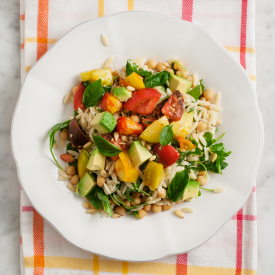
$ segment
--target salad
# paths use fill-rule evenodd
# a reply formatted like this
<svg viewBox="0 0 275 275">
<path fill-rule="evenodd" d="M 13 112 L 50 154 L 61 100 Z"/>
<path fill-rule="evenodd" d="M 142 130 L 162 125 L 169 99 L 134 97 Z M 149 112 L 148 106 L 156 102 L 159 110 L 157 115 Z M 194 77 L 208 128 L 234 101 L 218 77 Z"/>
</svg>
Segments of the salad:
<svg viewBox="0 0 275 275">
<path fill-rule="evenodd" d="M 220 106 L 221 94 L 206 88 L 196 74 L 190 76 L 180 60 L 173 60 L 157 63 L 153 60 L 138 59 L 133 61 L 127 60 L 126 66 L 119 70 L 112 69 L 110 65 L 111 57 L 103 68 L 81 73 L 81 82 L 64 97 L 64 105 L 73 100 L 74 113 L 67 121 L 55 125 L 50 133 L 50 150 L 54 160 L 59 169 L 59 180 L 69 180 L 67 188 L 84 198 L 83 205 L 87 213 L 99 213 L 104 217 L 118 218 L 128 213 L 142 220 L 150 210 L 155 213 L 172 209 L 173 205 L 200 197 L 204 191 L 223 192 L 224 188 L 204 188 L 210 179 L 210 173 L 222 174 L 222 170 L 227 167 L 226 158 L 232 152 L 227 152 L 220 140 L 225 135 L 216 133 L 221 122 L 220 117 L 221 108 Z M 57 146 L 55 135 L 58 131 L 60 135 L 59 146 L 66 148 L 66 152 L 58 157 L 53 153 Z M 59 163 L 58 158 L 69 165 L 64 170 Z M 178 208 L 174 213 L 180 217 L 185 217 Z M 190 208 L 184 212 L 194 212 Z"/>
</svg>

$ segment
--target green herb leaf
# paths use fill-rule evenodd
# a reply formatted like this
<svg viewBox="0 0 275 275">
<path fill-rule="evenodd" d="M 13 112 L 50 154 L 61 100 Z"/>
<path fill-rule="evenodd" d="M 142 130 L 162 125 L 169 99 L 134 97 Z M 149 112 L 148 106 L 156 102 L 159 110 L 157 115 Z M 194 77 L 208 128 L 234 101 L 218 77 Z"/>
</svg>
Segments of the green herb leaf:
<svg viewBox="0 0 275 275">
<path fill-rule="evenodd" d="M 165 71 L 163 71 L 158 73 L 157 73 L 145 79 L 144 82 L 145 87 L 150 88 L 151 88 L 165 84 L 169 78 L 169 72 Z"/>
<path fill-rule="evenodd" d="M 83 85 L 87 88 L 91 83 L 89 80 L 87 81 L 83 81 Z"/>
<path fill-rule="evenodd" d="M 53 128 L 51 132 L 48 132 L 48 133 L 50 140 L 50 151 L 55 162 L 58 167 L 59 168 L 63 170 L 63 169 L 58 162 L 55 157 L 53 151 L 53 147 L 56 142 L 55 137 L 56 132 L 60 130 L 62 130 L 68 128 L 68 123 L 69 125 L 70 120 L 68 120 L 63 123 L 56 124 Z"/>
<path fill-rule="evenodd" d="M 104 193 L 103 188 L 102 191 L 98 192 L 97 195 L 98 197 L 102 202 L 103 207 L 106 212 L 111 216 L 113 215 L 113 213 L 109 200 L 108 196 Z"/>
<path fill-rule="evenodd" d="M 167 190 L 167 195 L 168 199 L 174 202 L 178 201 L 183 195 L 186 187 L 189 181 L 189 169 L 186 169 L 182 171 L 177 173 L 176 174 L 174 177 Z"/>
<path fill-rule="evenodd" d="M 197 86 L 193 88 L 193 89 L 188 92 L 188 94 L 190 94 L 195 100 L 196 103 L 201 95 L 201 89 L 200 91 L 201 86 L 199 85 L 197 85 Z"/>
<path fill-rule="evenodd" d="M 203 82 L 203 79 L 200 80 L 200 85 L 203 92 L 205 89 L 205 87 L 202 82 Z"/>
<path fill-rule="evenodd" d="M 74 110 L 74 117 L 75 119 L 78 114 L 78 110 Z"/>
<path fill-rule="evenodd" d="M 104 94 L 104 90 L 102 84 L 101 79 L 98 80 L 88 85 L 86 89 L 85 90 L 83 97 L 83 103 L 85 107 L 92 107 L 96 105 L 103 95 Z"/>
<path fill-rule="evenodd" d="M 110 92 L 112 88 L 112 86 L 103 86 L 104 92 L 107 93 L 105 92 Z"/>
<path fill-rule="evenodd" d="M 112 144 L 106 140 L 102 137 L 93 135 L 93 139 L 97 147 L 101 153 L 105 155 L 110 157 L 118 155 L 118 154 L 123 151 L 116 146 Z"/>
<path fill-rule="evenodd" d="M 66 148 L 66 152 L 68 152 L 68 150 L 72 150 L 76 152 L 79 152 L 79 150 L 72 146 L 72 143 L 68 143 Z M 77 166 L 78 160 L 76 160 L 67 164 L 70 166 L 74 166 L 77 172 Z"/>
<path fill-rule="evenodd" d="M 159 140 L 161 145 L 164 146 L 162 145 L 167 145 L 173 140 L 174 134 L 172 129 L 173 125 L 167 125 L 162 129 Z"/>
<path fill-rule="evenodd" d="M 126 68 L 126 72 L 127 76 L 133 73 L 134 72 L 138 74 L 143 77 L 148 77 L 152 75 L 153 74 L 149 71 L 144 70 L 139 68 L 137 64 L 136 63 L 132 63 L 130 59 L 128 60 L 127 61 Z"/>
<path fill-rule="evenodd" d="M 103 189 L 97 185 L 92 189 L 92 190 L 87 197 L 92 206 L 96 208 L 98 210 L 99 210 L 102 204 L 101 198 L 100 200 L 97 194 L 100 193 L 104 193 Z"/>
<path fill-rule="evenodd" d="M 134 215 L 138 218 L 139 218 L 139 214 L 138 211 L 132 211 L 130 215 Z"/>
<path fill-rule="evenodd" d="M 134 200 L 131 196 L 130 198 L 130 193 L 135 190 L 128 188 L 126 192 L 126 197 L 128 201 L 133 202 Z"/>
<path fill-rule="evenodd" d="M 142 205 L 148 205 L 145 203 L 143 203 L 135 206 L 129 207 L 126 205 L 125 204 L 115 193 L 113 193 L 113 197 L 114 197 L 116 201 L 123 205 L 127 210 L 130 210 Z"/>
</svg>

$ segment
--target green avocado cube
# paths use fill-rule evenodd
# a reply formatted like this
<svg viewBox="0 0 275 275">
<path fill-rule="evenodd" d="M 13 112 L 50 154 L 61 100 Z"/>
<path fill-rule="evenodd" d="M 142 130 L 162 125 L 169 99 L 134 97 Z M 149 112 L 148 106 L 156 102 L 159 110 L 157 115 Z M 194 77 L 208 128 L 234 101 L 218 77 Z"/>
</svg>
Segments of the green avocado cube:
<svg viewBox="0 0 275 275">
<path fill-rule="evenodd" d="M 186 200 L 191 198 L 198 197 L 199 189 L 199 183 L 197 181 L 193 180 L 189 181 L 184 192 L 183 196 L 183 200 Z"/>
<path fill-rule="evenodd" d="M 134 166 L 137 167 L 144 163 L 145 161 L 149 159 L 152 155 L 144 146 L 142 146 L 140 141 L 133 141 L 129 150 L 129 155 L 132 161 Z"/>
<path fill-rule="evenodd" d="M 99 134 L 103 134 L 108 133 L 113 131 L 117 124 L 115 118 L 107 111 L 101 113 L 97 113 L 93 120 L 92 119 L 91 125 L 97 130 Z"/>
<path fill-rule="evenodd" d="M 183 78 L 176 75 L 170 74 L 169 81 L 169 88 L 173 93 L 176 90 L 178 90 L 183 93 L 187 93 L 190 89 L 193 83 Z"/>
<path fill-rule="evenodd" d="M 106 156 L 100 152 L 98 148 L 95 148 L 91 153 L 89 159 L 87 163 L 86 168 L 90 170 L 104 170 L 105 166 L 106 158 Z"/>
<path fill-rule="evenodd" d="M 97 184 L 93 175 L 92 175 L 88 172 L 86 172 L 86 173 L 83 177 L 78 184 L 79 189 L 82 197 L 86 197 L 92 190 Z"/>
<path fill-rule="evenodd" d="M 125 102 L 130 98 L 132 97 L 132 92 L 128 91 L 126 88 L 122 87 L 117 87 L 113 89 L 113 93 L 115 97 L 117 97 L 120 101 Z"/>
</svg>

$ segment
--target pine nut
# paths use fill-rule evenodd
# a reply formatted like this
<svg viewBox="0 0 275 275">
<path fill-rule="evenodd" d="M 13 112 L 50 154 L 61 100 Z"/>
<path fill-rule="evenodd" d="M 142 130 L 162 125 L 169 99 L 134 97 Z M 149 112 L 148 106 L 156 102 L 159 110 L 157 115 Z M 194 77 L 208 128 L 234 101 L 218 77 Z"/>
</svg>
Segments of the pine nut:
<svg viewBox="0 0 275 275">
<path fill-rule="evenodd" d="M 82 204 L 82 205 L 85 209 L 89 209 L 90 208 L 89 203 L 90 202 L 84 201 Z"/>
<path fill-rule="evenodd" d="M 100 173 L 101 176 L 106 178 L 107 176 L 107 172 L 105 170 L 101 170 Z"/>
<path fill-rule="evenodd" d="M 108 47 L 109 43 L 107 36 L 103 33 L 102 32 L 101 36 L 103 44 L 107 47 Z"/>
<path fill-rule="evenodd" d="M 107 60 L 105 64 L 105 65 L 107 68 L 112 64 L 114 57 L 112 56 L 110 56 Z"/>
<path fill-rule="evenodd" d="M 127 136 L 122 136 L 121 139 L 123 142 L 128 142 L 128 140 Z"/>
<path fill-rule="evenodd" d="M 70 92 L 69 92 L 64 96 L 63 103 L 65 106 L 68 102 L 70 98 Z"/>
<path fill-rule="evenodd" d="M 127 142 L 127 146 L 129 146 L 130 147 L 133 141 L 134 140 L 131 140 Z"/>
<path fill-rule="evenodd" d="M 195 212 L 193 208 L 182 208 L 181 210 L 186 213 L 194 213 Z"/>
<path fill-rule="evenodd" d="M 86 143 L 83 147 L 84 148 L 85 148 L 89 147 L 92 143 L 90 141 Z"/>
<path fill-rule="evenodd" d="M 113 214 L 112 217 L 112 218 L 117 219 L 115 218 L 120 218 L 121 216 L 117 214 Z"/>
<path fill-rule="evenodd" d="M 212 163 L 216 161 L 218 155 L 215 153 L 214 153 L 212 157 Z"/>
<path fill-rule="evenodd" d="M 154 155 L 151 157 L 150 157 L 149 161 L 152 161 L 156 159 L 156 156 Z"/>
<path fill-rule="evenodd" d="M 182 211 L 178 209 L 173 212 L 179 217 L 182 218 L 184 218 L 184 215 Z"/>
<path fill-rule="evenodd" d="M 115 131 L 114 136 L 115 141 L 117 141 L 119 137 L 119 133 L 117 131 L 116 133 Z"/>
<path fill-rule="evenodd" d="M 151 146 L 149 145 L 146 146 L 149 151 L 151 150 Z"/>
<path fill-rule="evenodd" d="M 85 211 L 85 213 L 90 214 L 96 213 L 98 211 L 95 209 L 89 209 Z"/>
<path fill-rule="evenodd" d="M 131 92 L 135 91 L 135 88 L 131 86 L 127 86 L 127 90 Z"/>
<path fill-rule="evenodd" d="M 67 186 L 67 188 L 73 192 L 77 191 L 76 190 L 76 189 L 70 182 Z"/>
<path fill-rule="evenodd" d="M 126 145 L 126 143 L 125 142 L 121 142 L 118 144 L 122 145 Z"/>
<path fill-rule="evenodd" d="M 226 191 L 226 189 L 224 188 L 216 188 L 212 190 L 216 193 L 221 193 Z"/>
<path fill-rule="evenodd" d="M 145 140 L 141 140 L 142 147 L 143 145 L 144 147 L 146 143 Z"/>
</svg>

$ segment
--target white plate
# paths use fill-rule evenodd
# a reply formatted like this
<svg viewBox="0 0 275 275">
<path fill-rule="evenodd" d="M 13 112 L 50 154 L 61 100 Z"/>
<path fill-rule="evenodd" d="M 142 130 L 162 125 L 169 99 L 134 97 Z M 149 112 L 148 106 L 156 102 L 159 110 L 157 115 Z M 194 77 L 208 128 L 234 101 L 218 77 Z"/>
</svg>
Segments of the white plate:
<svg viewBox="0 0 275 275">
<path fill-rule="evenodd" d="M 29 72 L 21 91 L 12 124 L 12 147 L 17 166 L 19 179 L 26 193 L 36 210 L 47 220 L 71 243 L 85 250 L 116 259 L 131 261 L 146 261 L 158 259 L 168 255 L 185 252 L 198 246 L 206 241 L 237 211 L 241 208 L 251 192 L 260 160 L 263 144 L 263 126 L 255 91 L 247 74 L 234 58 L 205 30 L 194 24 L 154 14 L 142 12 L 120 13 L 111 17 L 98 19 L 84 23 L 73 29 L 57 42 L 52 49 L 41 58 Z M 200 198 L 176 206 L 172 209 L 190 206 L 197 211 L 193 214 L 187 214 L 185 219 L 177 218 L 171 210 L 157 214 L 151 214 L 142 220 L 129 216 L 118 219 L 102 218 L 98 215 L 87 215 L 81 204 L 81 199 L 68 190 L 63 182 L 57 180 L 58 172 L 49 153 L 47 133 L 56 123 L 65 121 L 73 111 L 72 103 L 66 106 L 62 104 L 63 96 L 80 81 L 80 72 L 100 67 L 110 55 L 114 55 L 114 64 L 120 68 L 125 65 L 127 59 L 142 57 L 151 58 L 157 61 L 165 61 L 175 56 L 182 60 L 191 74 L 196 73 L 203 79 L 206 87 L 222 93 L 222 124 L 219 128 L 219 133 L 227 132 L 223 140 L 227 150 L 231 150 L 232 154 L 228 159 L 229 166 L 223 171 L 223 175 L 212 175 L 209 187 L 225 187 L 227 192 L 220 194 L 203 192 Z M 101 33 L 106 33 L 109 40 L 109 47 L 102 46 Z"/>
</svg>

